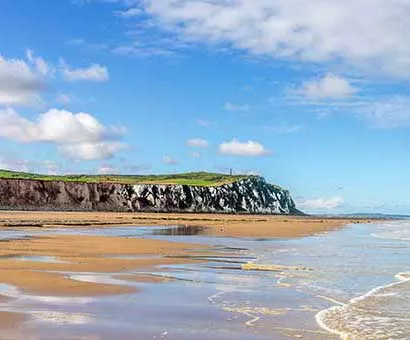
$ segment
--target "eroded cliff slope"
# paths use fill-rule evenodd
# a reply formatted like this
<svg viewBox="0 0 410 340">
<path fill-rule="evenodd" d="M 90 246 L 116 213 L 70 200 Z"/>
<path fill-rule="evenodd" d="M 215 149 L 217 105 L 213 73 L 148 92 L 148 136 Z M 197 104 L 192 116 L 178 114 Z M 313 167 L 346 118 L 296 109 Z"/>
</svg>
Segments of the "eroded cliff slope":
<svg viewBox="0 0 410 340">
<path fill-rule="evenodd" d="M 232 213 L 295 214 L 299 213 L 288 191 L 267 183 L 262 177 L 252 176 L 231 183 L 215 186 L 197 186 L 162 184 L 129 184 L 107 183 L 87 183 L 63 181 L 50 181 L 19 179 L 0 179 L 0 209 L 29 210 L 57 210 L 80 211 L 131 211 L 182 212 L 209 212 Z"/>
</svg>

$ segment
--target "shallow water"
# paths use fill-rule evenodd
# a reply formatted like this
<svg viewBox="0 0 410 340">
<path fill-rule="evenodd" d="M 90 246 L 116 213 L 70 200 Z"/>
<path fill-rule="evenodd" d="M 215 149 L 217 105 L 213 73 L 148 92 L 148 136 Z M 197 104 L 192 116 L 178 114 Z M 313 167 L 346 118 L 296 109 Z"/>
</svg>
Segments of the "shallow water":
<svg viewBox="0 0 410 340">
<path fill-rule="evenodd" d="M 24 333 L 8 335 L 14 340 L 24 335 L 26 339 L 183 339 L 239 339 L 262 340 L 298 338 L 309 339 L 337 339 L 342 335 L 349 335 L 351 339 L 410 339 L 410 275 L 405 273 L 410 271 L 410 220 L 369 225 L 352 225 L 345 229 L 318 236 L 295 239 L 278 239 L 274 240 L 219 238 L 202 235 L 201 229 L 195 230 L 168 228 L 133 227 L 74 229 L 70 230 L 58 229 L 50 231 L 55 233 L 133 237 L 143 237 L 210 244 L 222 252 L 222 256 L 210 256 L 207 261 L 196 264 L 164 266 L 152 274 L 173 278 L 174 281 L 156 285 L 118 281 L 111 277 L 116 274 L 70 273 L 71 279 L 129 285 L 142 288 L 140 293 L 100 298 L 61 298 L 23 295 L 13 287 L 0 285 L 0 294 L 18 298 L 6 304 L 0 304 L 0 309 L 29 313 L 34 317 L 19 331 Z M 247 262 L 275 270 L 267 271 L 242 270 L 242 264 Z M 4 235 L 0 230 L 0 239 L 13 237 L 13 230 Z M 24 237 L 17 229 L 15 236 Z M 36 230 L 31 236 L 43 232 Z"/>
</svg>

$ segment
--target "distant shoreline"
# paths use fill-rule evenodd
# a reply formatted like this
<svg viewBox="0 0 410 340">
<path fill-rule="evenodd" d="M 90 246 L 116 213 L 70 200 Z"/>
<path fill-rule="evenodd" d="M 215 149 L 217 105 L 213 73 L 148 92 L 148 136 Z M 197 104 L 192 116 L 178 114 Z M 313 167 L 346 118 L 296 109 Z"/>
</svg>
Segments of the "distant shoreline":
<svg viewBox="0 0 410 340">
<path fill-rule="evenodd" d="M 248 237 L 301 237 L 328 231 L 355 223 L 369 223 L 377 221 L 384 221 L 389 219 L 357 218 L 285 215 L 266 215 L 232 214 L 186 213 L 127 213 L 105 212 L 77 212 L 35 211 L 2 211 L 0 213 L 0 228 L 15 227 L 36 227 L 41 228 L 64 227 L 93 227 L 134 226 L 148 226 L 152 225 L 165 226 L 175 225 L 186 226 L 203 226 L 205 234 L 217 236 Z"/>
</svg>

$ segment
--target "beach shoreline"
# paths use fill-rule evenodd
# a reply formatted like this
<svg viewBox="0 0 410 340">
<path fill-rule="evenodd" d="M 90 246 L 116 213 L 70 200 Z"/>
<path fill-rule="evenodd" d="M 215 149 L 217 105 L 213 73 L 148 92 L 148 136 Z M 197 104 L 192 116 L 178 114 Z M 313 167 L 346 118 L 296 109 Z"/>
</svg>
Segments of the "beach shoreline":
<svg viewBox="0 0 410 340">
<path fill-rule="evenodd" d="M 104 227 L 127 226 L 196 226 L 204 228 L 203 234 L 211 236 L 244 237 L 288 238 L 297 237 L 303 237 L 334 230 L 355 223 L 370 223 L 377 220 L 364 218 L 349 218 L 310 216 L 278 215 L 218 214 L 176 213 L 127 213 L 105 212 L 65 212 L 43 211 L 0 211 L 0 229 L 9 228 L 47 228 Z"/>
<path fill-rule="evenodd" d="M 0 282 L 10 284 L 32 293 L 64 295 L 98 295 L 131 293 L 129 287 L 81 282 L 73 285 L 73 280 L 57 272 L 71 272 L 75 273 L 90 272 L 114 272 L 123 273 L 130 269 L 148 270 L 161 265 L 188 263 L 198 260 L 205 250 L 209 252 L 206 246 L 199 244 L 189 244 L 144 238 L 131 239 L 110 236 L 62 235 L 47 235 L 47 229 L 119 227 L 124 226 L 167 226 L 200 227 L 200 235 L 216 237 L 251 238 L 299 238 L 329 232 L 352 223 L 367 223 L 371 220 L 347 219 L 335 219 L 300 216 L 286 216 L 188 214 L 118 213 L 37 212 L 2 211 L 0 215 L 0 230 L 14 229 L 33 230 L 42 230 L 41 235 L 27 239 L 7 240 L 0 249 L 0 268 L 3 274 Z M 119 258 L 131 255 L 146 257 L 137 259 Z M 56 260 L 51 262 L 36 260 L 44 257 Z M 18 257 L 35 258 L 30 261 L 20 261 Z"/>
<path fill-rule="evenodd" d="M 187 228 L 198 227 L 198 236 L 212 237 L 262 239 L 282 239 L 301 238 L 329 232 L 354 223 L 371 223 L 369 219 L 336 219 L 301 216 L 287 216 L 198 214 L 105 213 L 50 212 L 4 212 L 0 213 L 0 230 L 42 231 L 28 238 L 3 240 L 0 250 L 0 283 L 16 288 L 22 294 L 58 297 L 90 297 L 109 296 L 138 293 L 139 288 L 117 283 L 114 280 L 147 284 L 161 284 L 169 279 L 151 275 L 160 266 L 184 265 L 205 262 L 207 257 L 219 256 L 218 249 L 199 243 L 190 243 L 153 239 L 148 236 L 131 238 L 114 236 L 93 236 L 81 234 L 81 229 L 126 227 L 169 226 Z M 56 229 L 63 230 L 79 230 L 78 234 L 70 235 L 47 233 Z M 13 321 L 15 325 L 27 319 L 14 315 L 8 314 L 8 326 Z M 88 273 L 97 273 L 103 282 L 93 282 Z M 233 256 L 225 251 L 222 256 Z M 0 330 L 4 328 L 0 323 Z"/>
</svg>

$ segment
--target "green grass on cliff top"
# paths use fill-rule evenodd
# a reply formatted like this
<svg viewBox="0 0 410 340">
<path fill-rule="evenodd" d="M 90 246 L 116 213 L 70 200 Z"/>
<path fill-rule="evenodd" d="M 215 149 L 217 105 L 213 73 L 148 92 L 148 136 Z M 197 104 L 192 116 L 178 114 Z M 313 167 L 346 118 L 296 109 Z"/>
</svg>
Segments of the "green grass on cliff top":
<svg viewBox="0 0 410 340">
<path fill-rule="evenodd" d="M 156 175 L 60 175 L 47 175 L 18 172 L 4 170 L 0 170 L 0 179 L 26 179 L 31 180 L 54 181 L 90 183 L 108 183 L 131 184 L 166 184 L 198 186 L 217 186 L 234 182 L 250 177 L 246 175 L 234 175 L 232 176 L 224 174 L 201 172 L 184 173 L 178 174 Z"/>
</svg>

